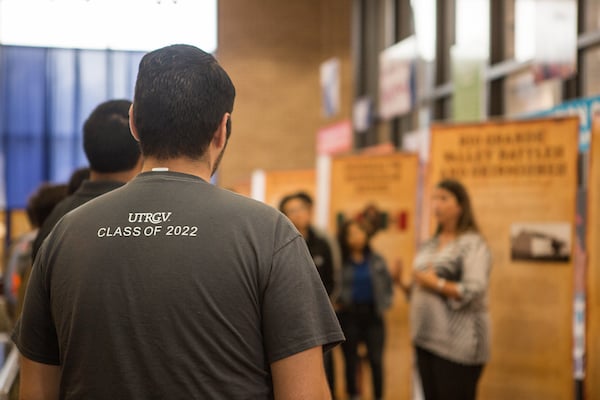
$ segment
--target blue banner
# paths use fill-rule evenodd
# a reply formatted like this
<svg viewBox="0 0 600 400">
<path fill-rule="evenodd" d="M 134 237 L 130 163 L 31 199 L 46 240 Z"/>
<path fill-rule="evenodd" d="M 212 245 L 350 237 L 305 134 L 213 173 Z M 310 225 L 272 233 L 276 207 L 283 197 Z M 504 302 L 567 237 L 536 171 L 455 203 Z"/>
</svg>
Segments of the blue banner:
<svg viewBox="0 0 600 400">
<path fill-rule="evenodd" d="M 579 99 L 568 101 L 547 110 L 526 115 L 527 118 L 549 116 L 578 115 L 580 119 L 579 150 L 582 153 L 588 152 L 591 138 L 592 118 L 595 110 L 600 110 L 600 96 Z"/>
</svg>

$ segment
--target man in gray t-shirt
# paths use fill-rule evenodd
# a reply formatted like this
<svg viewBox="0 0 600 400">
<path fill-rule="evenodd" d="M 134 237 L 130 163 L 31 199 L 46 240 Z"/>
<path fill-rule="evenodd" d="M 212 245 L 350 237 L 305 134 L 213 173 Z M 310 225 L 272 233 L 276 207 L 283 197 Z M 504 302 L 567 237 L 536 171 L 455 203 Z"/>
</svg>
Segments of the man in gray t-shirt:
<svg viewBox="0 0 600 400">
<path fill-rule="evenodd" d="M 191 46 L 174 45 L 150 52 L 141 61 L 130 120 L 133 134 L 139 140 L 145 160 L 142 173 L 131 182 L 72 211 L 59 222 L 42 247 L 33 270 L 22 316 L 12 337 L 22 353 L 21 390 L 24 397 L 35 399 L 53 398 L 70 399 L 281 399 L 329 399 L 321 353 L 343 340 L 343 335 L 302 236 L 281 213 L 267 206 L 206 183 L 218 166 L 229 136 L 234 89 L 228 77 L 211 55 Z"/>
</svg>

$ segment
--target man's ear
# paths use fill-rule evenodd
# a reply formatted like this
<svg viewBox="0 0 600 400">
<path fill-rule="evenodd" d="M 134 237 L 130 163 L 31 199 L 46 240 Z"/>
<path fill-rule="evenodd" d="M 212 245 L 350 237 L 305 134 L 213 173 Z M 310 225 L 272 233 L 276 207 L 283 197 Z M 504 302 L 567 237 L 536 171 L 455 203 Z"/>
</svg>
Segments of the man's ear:
<svg viewBox="0 0 600 400">
<path fill-rule="evenodd" d="M 136 126 L 135 125 L 133 111 L 133 104 L 132 104 L 129 109 L 129 124 L 131 133 L 134 138 L 138 143 L 139 141 L 139 137 Z"/>
<path fill-rule="evenodd" d="M 219 149 L 224 147 L 229 136 L 228 132 L 230 128 L 229 129 L 230 123 L 230 113 L 225 113 L 222 118 L 221 122 L 213 138 L 213 144 Z"/>
</svg>

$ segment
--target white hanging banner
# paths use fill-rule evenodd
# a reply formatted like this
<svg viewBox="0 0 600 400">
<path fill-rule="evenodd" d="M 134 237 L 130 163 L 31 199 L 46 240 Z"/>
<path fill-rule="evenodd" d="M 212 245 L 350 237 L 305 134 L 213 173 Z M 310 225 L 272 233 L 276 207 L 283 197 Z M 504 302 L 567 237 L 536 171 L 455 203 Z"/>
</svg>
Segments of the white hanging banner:
<svg viewBox="0 0 600 400">
<path fill-rule="evenodd" d="M 415 102 L 415 77 L 417 53 L 417 44 L 414 35 L 382 51 L 379 57 L 379 114 L 381 118 L 388 119 L 408 113 L 412 108 Z"/>
<path fill-rule="evenodd" d="M 357 132 L 362 133 L 366 132 L 371 127 L 372 121 L 372 102 L 371 98 L 367 97 L 363 97 L 356 100 L 354 104 L 353 113 L 353 124 L 354 128 Z"/>
<path fill-rule="evenodd" d="M 568 78 L 576 73 L 577 63 L 577 3 L 573 0 L 538 0 L 535 4 L 535 46 L 533 64 L 533 71 L 536 82 L 554 78 Z"/>
<path fill-rule="evenodd" d="M 340 61 L 336 58 L 332 58 L 322 63 L 320 67 L 320 82 L 322 97 L 322 113 L 324 117 L 329 118 L 338 114 L 340 110 Z"/>
</svg>

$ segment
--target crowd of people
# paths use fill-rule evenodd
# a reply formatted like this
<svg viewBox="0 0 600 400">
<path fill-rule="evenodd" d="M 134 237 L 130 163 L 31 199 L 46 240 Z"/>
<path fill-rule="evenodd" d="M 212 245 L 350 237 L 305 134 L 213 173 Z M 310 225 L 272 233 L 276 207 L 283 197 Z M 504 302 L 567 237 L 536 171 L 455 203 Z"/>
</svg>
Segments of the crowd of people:
<svg viewBox="0 0 600 400">
<path fill-rule="evenodd" d="M 3 276 L 8 311 L 15 324 L 12 337 L 21 354 L 21 397 L 28 399 L 193 399 L 329 399 L 336 395 L 336 368 L 342 368 L 348 399 L 358 399 L 367 389 L 361 385 L 359 346 L 365 345 L 374 399 L 384 399 L 386 315 L 393 303 L 394 287 L 401 288 L 409 302 L 411 336 L 425 400 L 475 400 L 477 385 L 489 356 L 489 324 L 487 290 L 491 267 L 490 251 L 478 228 L 466 188 L 458 181 L 444 180 L 435 187 L 432 209 L 438 224 L 434 235 L 420 246 L 409 274 L 391 268 L 371 240 L 378 231 L 369 218 L 349 219 L 339 226 L 336 239 L 312 226 L 313 199 L 305 192 L 290 193 L 281 200 L 278 210 L 210 184 L 230 138 L 235 89 L 227 74 L 210 54 L 188 45 L 173 45 L 146 54 L 140 63 L 133 102 L 112 99 L 97 106 L 83 125 L 83 143 L 89 166 L 75 171 L 67 184 L 44 184 L 28 199 L 27 212 L 32 230 L 15 240 L 8 253 Z M 334 366 L 331 348 L 341 344 L 344 366 Z"/>
</svg>

